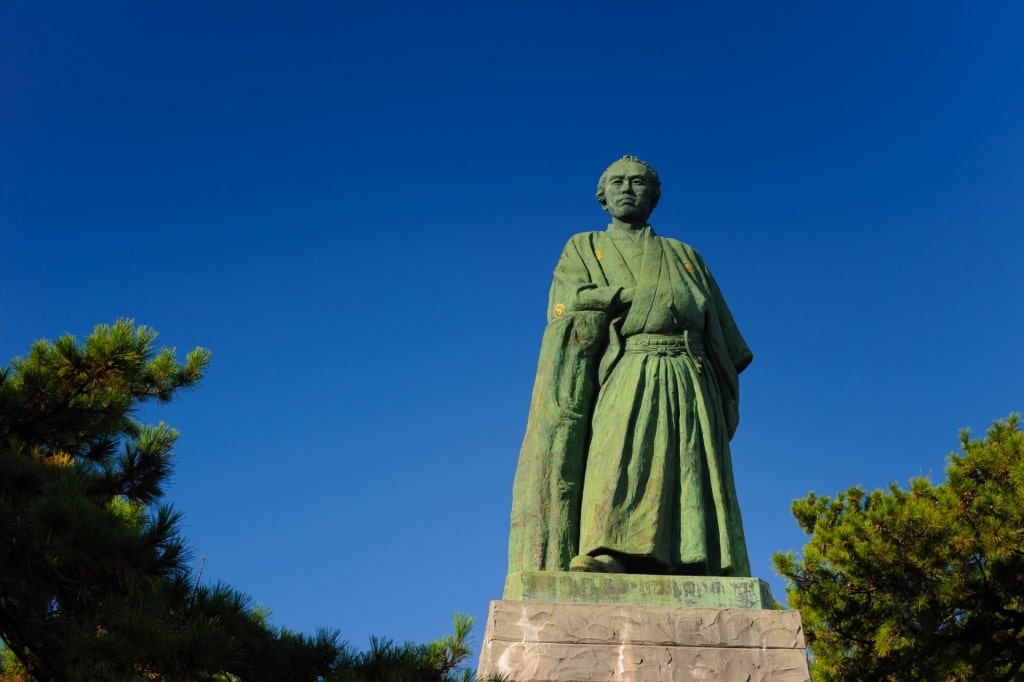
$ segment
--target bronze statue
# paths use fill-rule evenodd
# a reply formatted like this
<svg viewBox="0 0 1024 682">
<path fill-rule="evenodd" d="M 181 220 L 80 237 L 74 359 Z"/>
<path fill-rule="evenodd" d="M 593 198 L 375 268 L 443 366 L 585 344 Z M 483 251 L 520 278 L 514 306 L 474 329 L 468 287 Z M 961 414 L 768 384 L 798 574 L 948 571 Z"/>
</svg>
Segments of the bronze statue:
<svg viewBox="0 0 1024 682">
<path fill-rule="evenodd" d="M 660 181 L 654 169 L 636 157 L 626 156 L 612 164 L 600 177 L 596 197 L 612 218 L 606 231 L 577 233 L 567 242 L 555 270 L 530 413 L 515 479 L 509 553 L 510 571 L 592 571 L 660 574 L 750 576 L 750 569 L 732 472 L 729 444 L 738 423 L 738 375 L 753 359 L 717 285 L 699 254 L 687 244 L 655 234 L 647 221 L 660 198 Z"/>
</svg>

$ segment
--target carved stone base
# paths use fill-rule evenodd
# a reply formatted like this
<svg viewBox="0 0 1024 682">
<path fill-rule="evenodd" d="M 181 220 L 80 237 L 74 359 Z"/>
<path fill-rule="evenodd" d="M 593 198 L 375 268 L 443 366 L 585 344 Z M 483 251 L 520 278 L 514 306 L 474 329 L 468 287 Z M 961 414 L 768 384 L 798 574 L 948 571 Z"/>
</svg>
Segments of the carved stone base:
<svg viewBox="0 0 1024 682">
<path fill-rule="evenodd" d="M 635 574 L 571 572 L 524 572 L 513 572 L 507 576 L 503 596 L 504 600 L 562 603 L 581 603 L 644 606 L 672 606 L 676 607 L 772 609 L 775 605 L 766 582 L 757 578 L 747 577 L 672 576 Z"/>
<path fill-rule="evenodd" d="M 656 682 L 700 680 L 802 682 L 810 681 L 801 621 L 797 612 L 759 609 L 699 608 L 521 601 L 495 601 L 491 602 L 478 673 L 485 678 L 499 672 L 515 682 Z"/>
</svg>

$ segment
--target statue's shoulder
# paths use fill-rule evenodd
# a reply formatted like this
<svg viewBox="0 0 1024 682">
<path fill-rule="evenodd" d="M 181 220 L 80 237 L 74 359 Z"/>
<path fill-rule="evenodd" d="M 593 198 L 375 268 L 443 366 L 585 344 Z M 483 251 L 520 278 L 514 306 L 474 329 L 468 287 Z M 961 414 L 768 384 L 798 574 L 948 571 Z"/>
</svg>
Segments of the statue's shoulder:
<svg viewBox="0 0 1024 682">
<path fill-rule="evenodd" d="M 590 247 L 595 243 L 595 240 L 600 239 L 604 232 L 602 231 L 588 231 L 576 233 L 572 235 L 567 242 L 564 249 L 565 252 L 573 251 L 582 252 L 592 250 Z"/>
<path fill-rule="evenodd" d="M 572 243 L 589 243 L 599 236 L 604 234 L 604 231 L 585 231 L 576 233 L 570 237 L 569 242 Z"/>
<path fill-rule="evenodd" d="M 675 252 L 685 257 L 698 262 L 704 266 L 704 260 L 698 251 L 690 245 L 674 238 L 658 235 L 661 240 L 671 249 Z"/>
</svg>

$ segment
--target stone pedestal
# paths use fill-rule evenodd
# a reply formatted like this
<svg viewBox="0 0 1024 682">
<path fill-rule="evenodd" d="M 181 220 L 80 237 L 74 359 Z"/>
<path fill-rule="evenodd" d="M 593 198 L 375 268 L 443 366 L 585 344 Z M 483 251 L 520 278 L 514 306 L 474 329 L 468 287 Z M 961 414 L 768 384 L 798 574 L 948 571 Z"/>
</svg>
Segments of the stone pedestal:
<svg viewBox="0 0 1024 682">
<path fill-rule="evenodd" d="M 498 673 L 515 682 L 657 682 L 698 680 L 808 682 L 809 676 L 803 633 L 798 612 L 767 609 L 771 601 L 765 584 L 763 592 L 742 587 L 763 582 L 753 579 L 700 578 L 626 575 L 547 573 L 534 580 L 527 573 L 525 582 L 517 578 L 506 585 L 506 600 L 491 602 L 478 672 L 484 678 Z M 554 587 L 563 598 L 556 601 L 539 601 L 544 583 Z M 625 582 L 636 582 L 628 593 L 618 593 L 614 587 Z M 728 602 L 737 599 L 758 602 L 745 607 Z M 687 604 L 687 594 L 690 602 L 711 599 L 715 604 Z M 633 603 L 609 603 L 621 598 L 632 599 Z M 518 594 L 521 600 L 509 600 L 510 594 Z M 591 601 L 570 601 L 573 596 Z"/>
<path fill-rule="evenodd" d="M 772 609 L 775 605 L 766 582 L 757 578 L 747 577 L 666 576 L 656 575 L 556 572 L 514 572 L 507 576 L 503 599 L 511 601 L 526 601 L 652 606 Z"/>
</svg>

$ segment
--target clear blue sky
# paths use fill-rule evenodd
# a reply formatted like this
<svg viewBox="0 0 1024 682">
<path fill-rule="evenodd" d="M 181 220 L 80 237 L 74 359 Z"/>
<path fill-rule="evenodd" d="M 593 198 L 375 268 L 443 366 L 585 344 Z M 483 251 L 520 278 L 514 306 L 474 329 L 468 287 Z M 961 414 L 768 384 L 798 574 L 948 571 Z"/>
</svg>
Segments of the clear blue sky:
<svg viewBox="0 0 1024 682">
<path fill-rule="evenodd" d="M 78 2 L 7 0 L 0 13 L 0 362 L 24 352 L 32 341 L 127 317 L 156 328 L 167 346 L 211 348 L 214 360 L 202 388 L 145 415 L 182 431 L 170 500 L 186 515 L 185 536 L 206 561 L 204 579 L 225 581 L 273 608 L 276 624 L 302 631 L 334 626 L 361 649 L 371 634 L 422 641 L 446 634 L 456 610 L 482 618 L 502 592 L 512 480 L 528 406 L 552 268 L 567 237 L 607 223 L 592 193 L 601 170 L 624 153 L 638 154 L 659 170 L 665 193 L 651 224 L 704 253 L 756 357 L 742 379 L 742 420 L 732 452 L 753 567 L 782 596 L 769 556 L 805 543 L 788 510 L 793 498 L 932 475 L 937 480 L 963 426 L 980 433 L 995 419 L 1024 408 L 1020 267 L 1024 236 L 1024 5 L 1019 2 L 844 2 L 454 3 Z"/>
</svg>

